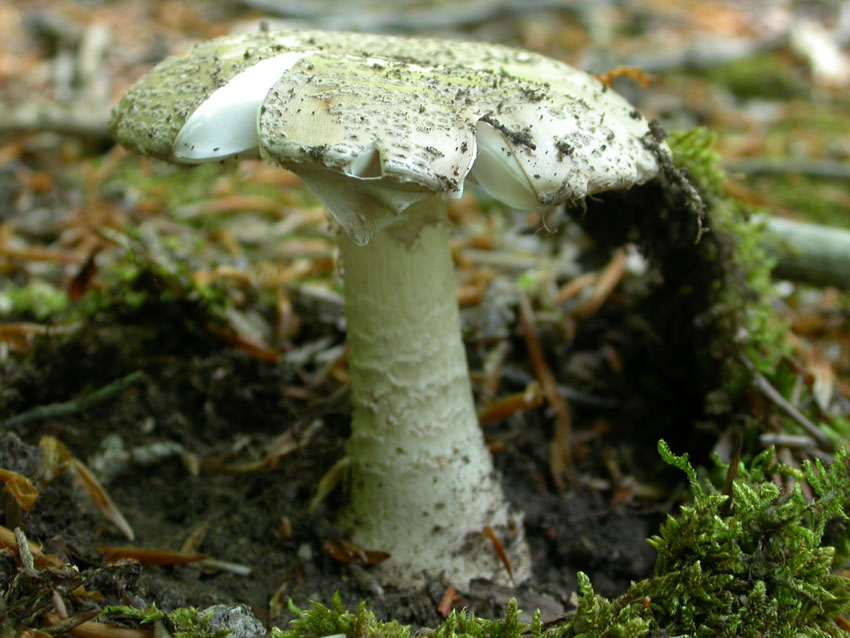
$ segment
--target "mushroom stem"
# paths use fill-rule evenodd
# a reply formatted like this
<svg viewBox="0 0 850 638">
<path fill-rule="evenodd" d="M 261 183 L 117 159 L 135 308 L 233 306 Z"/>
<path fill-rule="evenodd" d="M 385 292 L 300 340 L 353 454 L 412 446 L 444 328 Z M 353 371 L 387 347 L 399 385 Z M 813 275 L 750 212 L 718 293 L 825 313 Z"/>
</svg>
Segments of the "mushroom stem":
<svg viewBox="0 0 850 638">
<path fill-rule="evenodd" d="M 344 273 L 353 419 L 348 451 L 351 462 L 351 500 L 347 516 L 354 542 L 368 549 L 390 552 L 392 558 L 381 566 L 395 582 L 442 575 L 457 586 L 465 587 L 472 578 L 507 580 L 506 570 L 481 532 L 487 525 L 494 529 L 507 550 L 517 582 L 529 574 L 529 559 L 519 515 L 509 510 L 475 413 L 461 333 L 444 200 L 432 196 L 410 207 L 403 221 L 378 234 L 364 247 L 343 236 L 341 244 Z"/>
</svg>

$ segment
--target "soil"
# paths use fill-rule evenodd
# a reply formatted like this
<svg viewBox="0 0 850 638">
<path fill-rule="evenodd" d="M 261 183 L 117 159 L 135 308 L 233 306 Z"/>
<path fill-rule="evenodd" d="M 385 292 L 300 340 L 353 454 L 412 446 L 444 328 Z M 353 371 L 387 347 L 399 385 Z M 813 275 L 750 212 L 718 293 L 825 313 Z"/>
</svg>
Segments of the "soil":
<svg viewBox="0 0 850 638">
<path fill-rule="evenodd" d="M 247 602 L 265 622 L 283 627 L 287 621 L 286 596 L 302 608 L 314 600 L 328 603 L 336 590 L 349 607 L 364 599 L 379 617 L 430 627 L 442 620 L 437 608 L 448 583 L 433 582 L 419 591 L 400 591 L 377 585 L 367 568 L 338 562 L 325 549 L 326 540 L 342 536 L 333 523 L 344 493 L 338 488 L 313 512 L 308 507 L 320 479 L 343 454 L 349 425 L 346 386 L 331 377 L 318 378 L 308 366 L 267 362 L 224 343 L 207 328 L 202 304 L 164 296 L 135 309 L 117 304 L 90 319 L 72 335 L 42 338 L 22 359 L 7 359 L 2 370 L 4 419 L 37 406 L 63 402 L 140 370 L 143 379 L 116 395 L 69 414 L 5 429 L 0 435 L 0 466 L 39 479 L 41 462 L 40 437 L 55 436 L 77 457 L 98 468 L 108 442 L 138 455 L 113 466 L 105 487 L 135 532 L 137 547 L 178 550 L 190 536 L 201 539 L 195 549 L 213 558 L 250 567 L 250 576 L 190 566 L 141 566 L 132 560 L 110 565 L 95 548 L 129 544 L 113 526 L 103 520 L 67 472 L 48 483 L 38 480 L 40 496 L 28 515 L 9 508 L 0 520 L 4 526 L 20 525 L 30 539 L 37 540 L 79 568 L 79 581 L 106 597 L 104 603 L 203 608 L 221 602 Z M 518 413 L 486 431 L 510 501 L 525 512 L 526 531 L 534 559 L 533 578 L 513 590 L 478 581 L 458 596 L 478 616 L 498 617 L 512 595 L 526 612 L 541 609 L 544 621 L 558 618 L 573 607 L 577 569 L 587 572 L 599 594 L 614 596 L 653 571 L 654 552 L 645 540 L 672 509 L 679 478 L 656 462 L 655 443 L 659 437 L 690 438 L 674 426 L 666 432 L 622 419 L 622 409 L 633 410 L 637 402 L 624 396 L 614 409 L 575 404 L 574 451 L 578 478 L 566 493 L 559 493 L 548 474 L 547 452 L 552 418 L 545 408 Z M 603 371 L 608 344 L 630 342 L 620 312 L 601 312 L 585 322 L 569 348 L 558 330 L 541 328 L 541 340 L 559 379 L 580 381 L 577 369 Z M 296 303 L 298 316 L 316 319 L 302 346 L 322 337 L 325 349 L 344 342 L 337 316 Z M 531 378 L 521 338 L 512 336 L 500 392 L 520 391 Z M 262 458 L 265 447 L 285 432 L 297 446 L 267 466 L 245 472 L 225 469 Z M 0 583 L 7 583 L 17 567 L 9 556 L 0 558 Z M 156 290 L 155 277 L 143 274 L 133 283 L 137 289 Z M 166 441 L 173 447 L 144 461 L 140 453 Z M 468 350 L 473 369 L 480 363 L 480 351 L 473 341 Z M 599 373 L 592 385 L 603 384 L 610 373 Z"/>
</svg>

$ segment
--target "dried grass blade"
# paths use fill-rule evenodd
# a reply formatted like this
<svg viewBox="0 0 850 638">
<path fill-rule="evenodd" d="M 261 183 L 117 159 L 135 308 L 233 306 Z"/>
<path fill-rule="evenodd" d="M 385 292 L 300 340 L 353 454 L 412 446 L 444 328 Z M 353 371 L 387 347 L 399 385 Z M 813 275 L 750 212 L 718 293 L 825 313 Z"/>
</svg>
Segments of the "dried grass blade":
<svg viewBox="0 0 850 638">
<path fill-rule="evenodd" d="M 5 484 L 3 491 L 9 494 L 23 511 L 28 512 L 38 497 L 39 493 L 37 489 L 30 479 L 18 473 L 0 468 L 0 481 Z"/>
<path fill-rule="evenodd" d="M 549 447 L 549 458 L 551 477 L 560 491 L 566 490 L 567 481 L 572 481 L 574 472 L 572 457 L 571 438 L 571 414 L 568 406 L 558 389 L 555 377 L 545 360 L 537 334 L 533 312 L 526 296 L 520 292 L 519 299 L 519 318 L 534 373 L 542 388 L 547 401 L 556 414 L 553 437 Z"/>
<path fill-rule="evenodd" d="M 135 560 L 144 565 L 169 566 L 200 562 L 208 559 L 208 556 L 200 554 L 190 554 L 179 552 L 146 548 L 101 546 L 97 548 L 110 562 L 116 562 L 121 559 L 130 558 Z"/>
<path fill-rule="evenodd" d="M 490 539 L 495 552 L 505 567 L 512 582 L 514 578 L 511 564 L 503 545 L 491 526 L 487 525 L 482 530 L 481 535 Z"/>
<path fill-rule="evenodd" d="M 68 462 L 68 469 L 72 471 L 76 479 L 86 492 L 99 512 L 117 528 L 128 540 L 132 541 L 136 538 L 133 529 L 118 509 L 106 491 L 99 483 L 94 476 L 82 462 L 72 456 Z"/>
</svg>

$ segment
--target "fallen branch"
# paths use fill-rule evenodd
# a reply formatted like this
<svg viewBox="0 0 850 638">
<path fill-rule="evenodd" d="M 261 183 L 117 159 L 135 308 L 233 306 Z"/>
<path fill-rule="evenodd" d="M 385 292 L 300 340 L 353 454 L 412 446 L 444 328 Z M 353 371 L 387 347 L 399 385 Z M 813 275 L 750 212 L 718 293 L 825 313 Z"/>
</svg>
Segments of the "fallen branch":
<svg viewBox="0 0 850 638">
<path fill-rule="evenodd" d="M 780 392 L 774 388 L 766 378 L 757 371 L 753 363 L 745 356 L 741 354 L 740 359 L 751 374 L 753 384 L 760 392 L 801 426 L 818 444 L 821 449 L 830 452 L 835 451 L 832 442 L 821 429 L 810 420 L 795 406 L 782 396 Z"/>
<path fill-rule="evenodd" d="M 779 433 L 766 433 L 759 436 L 759 442 L 766 447 L 771 446 L 792 448 L 806 450 L 811 450 L 817 447 L 817 442 L 808 436 Z"/>
<path fill-rule="evenodd" d="M 743 38 L 712 39 L 708 38 L 696 40 L 692 45 L 676 52 L 665 50 L 633 56 L 622 63 L 627 66 L 639 68 L 646 73 L 654 74 L 682 70 L 700 70 L 723 64 L 727 64 L 759 54 L 775 50 L 787 44 L 789 37 L 789 30 L 782 30 L 763 39 Z"/>
<path fill-rule="evenodd" d="M 110 42 L 109 28 L 96 23 L 84 28 L 66 22 L 47 12 L 36 14 L 29 25 L 31 30 L 62 43 L 63 47 L 54 59 L 53 66 L 62 71 L 55 73 L 53 93 L 67 99 L 56 102 L 39 101 L 15 105 L 0 105 L 0 133 L 27 133 L 50 132 L 99 140 L 109 140 L 107 125 L 109 117 L 110 87 L 110 76 L 106 63 Z M 70 58 L 71 64 L 59 64 L 66 58 Z"/>
<path fill-rule="evenodd" d="M 9 419 L 3 423 L 3 428 L 16 429 L 35 422 L 64 417 L 82 412 L 119 394 L 129 387 L 143 380 L 144 374 L 140 371 L 136 371 L 110 384 L 90 393 L 69 401 L 38 406 Z"/>
<path fill-rule="evenodd" d="M 22 104 L 16 107 L 0 106 L 0 134 L 51 132 L 76 137 L 91 138 L 97 140 L 110 140 L 107 128 L 109 108 L 96 108 L 73 105 L 67 106 L 55 103 Z"/>
<path fill-rule="evenodd" d="M 548 10 L 564 11 L 580 15 L 586 11 L 591 2 L 567 3 L 562 0 L 458 0 L 450 3 L 442 2 L 418 3 L 389 3 L 372 1 L 349 3 L 339 3 L 334 0 L 307 2 L 300 0 L 242 0 L 243 4 L 255 9 L 286 18 L 304 20 L 327 29 L 353 30 L 377 32 L 438 30 L 483 22 L 501 17 L 508 17 Z"/>
<path fill-rule="evenodd" d="M 850 289 L 850 230 L 798 221 L 771 215 L 757 215 L 753 218 L 756 223 L 763 224 L 765 229 L 764 247 L 778 261 L 774 271 L 774 276 L 820 285 L 827 285 Z"/>
<path fill-rule="evenodd" d="M 731 173 L 740 173 L 760 175 L 777 175 L 800 174 L 829 179 L 850 179 L 850 163 L 841 161 L 810 159 L 792 159 L 743 158 L 729 161 L 724 168 Z"/>
</svg>

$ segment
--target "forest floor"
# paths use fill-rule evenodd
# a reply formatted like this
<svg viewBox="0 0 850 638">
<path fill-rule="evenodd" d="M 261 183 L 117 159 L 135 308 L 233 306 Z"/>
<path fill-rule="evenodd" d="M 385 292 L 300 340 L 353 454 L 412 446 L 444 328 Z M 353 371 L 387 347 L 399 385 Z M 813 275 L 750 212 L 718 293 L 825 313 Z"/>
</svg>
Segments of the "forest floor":
<svg viewBox="0 0 850 638">
<path fill-rule="evenodd" d="M 433 582 L 416 591 L 381 587 L 357 557 L 346 553 L 334 521 L 345 496 L 342 484 L 311 506 L 322 478 L 344 454 L 349 418 L 341 289 L 328 214 L 295 176 L 259 161 L 186 170 L 131 155 L 111 143 L 105 130 L 109 110 L 129 85 L 156 62 L 193 42 L 258 24 L 261 14 L 235 2 L 12 0 L 0 7 L 0 417 L 0 468 L 34 479 L 39 497 L 26 513 L 6 489 L 0 520 L 62 560 L 41 587 L 9 599 L 20 565 L 6 538 L 0 540 L 0 585 L 13 629 L 46 627 L 64 606 L 71 618 L 91 618 L 104 604 L 202 608 L 221 602 L 246 603 L 268 625 L 286 625 L 288 596 L 301 608 L 339 592 L 349 608 L 364 598 L 380 617 L 429 628 L 442 621 L 449 583 Z M 778 440 L 778 456 L 792 465 L 812 454 L 796 424 L 752 390 L 749 411 L 711 420 L 704 409 L 709 398 L 687 394 L 688 379 L 671 379 L 663 363 L 629 367 L 646 350 L 628 313 L 645 288 L 634 249 L 599 256 L 558 211 L 508 212 L 480 194 L 470 193 L 450 205 L 465 339 L 479 409 L 513 405 L 508 414 L 483 426 L 510 501 L 523 511 L 535 568 L 531 580 L 513 589 L 477 581 L 451 601 L 487 618 L 499 616 L 510 596 L 528 613 L 540 608 L 544 622 L 574 609 L 577 571 L 587 572 L 598 594 L 615 596 L 652 572 L 656 553 L 645 541 L 687 495 L 684 479 L 661 462 L 655 450 L 659 438 L 707 465 L 713 451 L 728 459 L 733 431 L 756 428 L 744 455 Z M 466 25 L 447 23 L 433 7 L 431 34 L 489 40 L 530 48 L 598 73 L 620 65 L 636 66 L 655 76 L 647 89 L 624 76 L 614 86 L 668 129 L 711 128 L 730 175 L 724 194 L 752 209 L 849 228 L 850 77 L 818 75 L 790 38 L 804 17 L 849 41 L 848 17 L 820 3 L 644 2 L 570 4 L 570 10 L 480 7 Z M 801 407 L 836 438 L 850 433 L 850 295 L 840 288 L 781 281 L 769 293 L 787 342 L 782 388 L 791 400 L 814 397 Z M 557 419 L 570 419 L 576 479 L 564 487 L 550 470 L 548 450 Z M 538 345 L 570 411 L 540 390 Z M 395 11 L 392 28 L 413 30 L 424 21 Z M 115 506 L 109 509 L 82 467 L 88 468 Z M 363 26 L 346 13 L 332 26 Z M 208 560 L 178 564 L 196 553 Z"/>
</svg>

